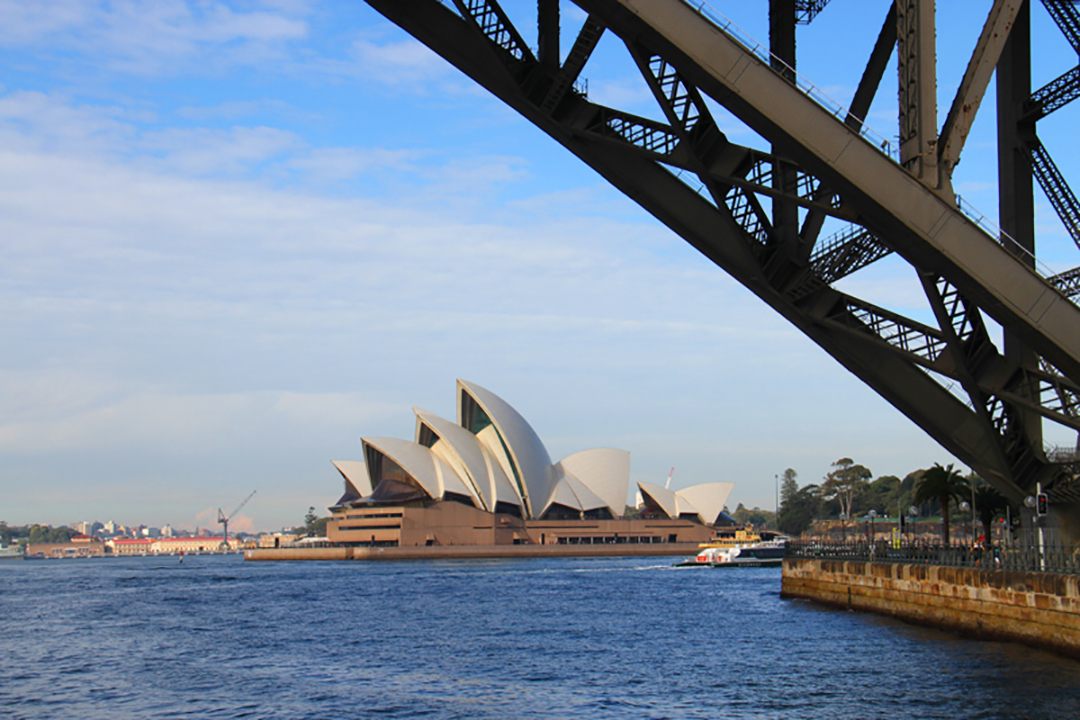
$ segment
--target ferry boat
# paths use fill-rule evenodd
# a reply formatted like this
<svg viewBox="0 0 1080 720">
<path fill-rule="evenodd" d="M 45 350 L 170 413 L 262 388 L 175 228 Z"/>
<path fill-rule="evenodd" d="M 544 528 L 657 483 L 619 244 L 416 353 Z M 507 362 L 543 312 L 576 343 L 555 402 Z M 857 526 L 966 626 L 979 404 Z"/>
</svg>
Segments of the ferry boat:
<svg viewBox="0 0 1080 720">
<path fill-rule="evenodd" d="M 729 567 L 733 566 L 764 567 L 781 566 L 785 551 L 786 539 L 774 539 L 745 546 L 738 546 L 716 549 L 709 563 L 710 567 Z"/>
<path fill-rule="evenodd" d="M 756 567 L 777 566 L 781 564 L 784 555 L 787 538 L 776 533 L 765 533 L 769 539 L 764 539 L 762 535 L 743 529 L 733 531 L 727 530 L 718 532 L 709 542 L 700 544 L 698 552 L 694 557 L 675 565 L 679 567 L 713 567 L 742 565 Z"/>
<path fill-rule="evenodd" d="M 24 555 L 22 548 L 15 546 L 16 547 L 11 547 L 0 545 L 0 560 L 19 560 L 23 559 Z"/>
</svg>

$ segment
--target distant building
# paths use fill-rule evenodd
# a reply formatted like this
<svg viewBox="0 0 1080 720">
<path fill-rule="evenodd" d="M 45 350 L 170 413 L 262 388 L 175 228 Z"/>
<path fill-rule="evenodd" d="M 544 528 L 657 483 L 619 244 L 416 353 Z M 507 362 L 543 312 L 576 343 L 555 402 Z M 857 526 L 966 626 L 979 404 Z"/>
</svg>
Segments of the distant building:
<svg viewBox="0 0 1080 720">
<path fill-rule="evenodd" d="M 148 538 L 119 538 L 111 540 L 107 543 L 112 549 L 113 556 L 125 556 L 146 555 L 155 554 L 152 552 L 155 541 Z"/>
<path fill-rule="evenodd" d="M 174 538 L 166 538 L 154 539 L 150 538 L 120 539 L 114 539 L 108 543 L 114 555 L 119 556 L 150 555 L 208 554 L 223 552 L 237 552 L 243 547 L 242 543 L 233 538 L 229 538 L 227 551 L 221 549 L 223 538 L 219 536 L 215 537 Z"/>
<path fill-rule="evenodd" d="M 177 555 L 181 553 L 188 554 L 205 554 L 222 552 L 221 547 L 224 538 L 220 536 L 181 538 L 164 538 L 154 541 L 154 554 Z M 234 538 L 230 537 L 228 541 L 228 552 L 237 552 L 243 547 L 243 543 Z"/>
<path fill-rule="evenodd" d="M 67 558 L 79 558 L 102 557 L 109 551 L 106 545 L 96 538 L 84 535 L 76 535 L 67 543 L 32 543 L 27 546 L 26 553 L 27 557 L 50 558 L 62 559 Z"/>
<path fill-rule="evenodd" d="M 171 538 L 176 536 L 171 525 L 167 524 L 162 527 L 161 532 L 161 537 L 166 538 Z"/>
<path fill-rule="evenodd" d="M 257 542 L 258 547 L 263 548 L 272 548 L 286 546 L 298 540 L 300 537 L 294 534 L 278 533 L 264 533 L 259 536 Z"/>
<path fill-rule="evenodd" d="M 361 545 L 465 545 L 701 542 L 707 540 L 734 484 L 712 483 L 674 491 L 639 482 L 647 506 L 641 519 L 622 519 L 628 496 L 630 471 L 629 452 L 608 448 L 582 451 L 554 463 L 535 431 L 513 407 L 491 392 L 475 384 L 457 380 L 457 423 L 416 408 L 415 441 L 386 438 L 361 438 L 365 461 L 334 461 L 345 482 L 345 493 L 332 508 L 326 534 L 331 542 Z"/>
</svg>

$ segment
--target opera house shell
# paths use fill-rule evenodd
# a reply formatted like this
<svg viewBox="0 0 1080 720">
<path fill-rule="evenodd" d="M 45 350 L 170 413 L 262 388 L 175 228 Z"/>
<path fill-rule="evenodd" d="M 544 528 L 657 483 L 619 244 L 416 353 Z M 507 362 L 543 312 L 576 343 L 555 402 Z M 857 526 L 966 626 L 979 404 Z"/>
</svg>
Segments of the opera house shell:
<svg viewBox="0 0 1080 720">
<path fill-rule="evenodd" d="M 362 437 L 364 461 L 334 461 L 345 482 L 345 493 L 333 507 L 327 533 L 330 541 L 368 545 L 521 544 L 557 544 L 695 542 L 707 540 L 733 483 L 711 483 L 674 491 L 646 483 L 637 484 L 645 503 L 640 517 L 623 520 L 629 488 L 630 462 L 628 451 L 606 448 L 581 451 L 554 463 L 538 435 L 522 415 L 500 397 L 474 383 L 457 380 L 456 423 L 415 407 L 415 440 Z"/>
</svg>

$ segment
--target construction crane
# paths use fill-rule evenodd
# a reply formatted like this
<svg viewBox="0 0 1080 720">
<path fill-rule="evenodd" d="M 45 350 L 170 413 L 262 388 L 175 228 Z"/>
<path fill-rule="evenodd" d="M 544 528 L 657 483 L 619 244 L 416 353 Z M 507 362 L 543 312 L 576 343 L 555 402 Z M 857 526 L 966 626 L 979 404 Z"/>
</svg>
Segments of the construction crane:
<svg viewBox="0 0 1080 720">
<path fill-rule="evenodd" d="M 217 522 L 223 525 L 223 537 L 222 542 L 219 547 L 220 551 L 229 551 L 228 540 L 228 523 L 248 502 L 257 492 L 253 490 L 227 517 L 219 507 Z"/>
</svg>

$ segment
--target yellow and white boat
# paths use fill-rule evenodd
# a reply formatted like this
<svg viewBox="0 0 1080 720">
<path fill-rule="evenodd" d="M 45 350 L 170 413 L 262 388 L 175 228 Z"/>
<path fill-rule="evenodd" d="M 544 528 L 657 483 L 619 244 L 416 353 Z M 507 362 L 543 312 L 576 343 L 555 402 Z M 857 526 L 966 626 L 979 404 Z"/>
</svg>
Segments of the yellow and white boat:
<svg viewBox="0 0 1080 720">
<path fill-rule="evenodd" d="M 680 567 L 703 567 L 748 566 L 760 567 L 781 565 L 783 559 L 787 538 L 769 532 L 772 537 L 766 540 L 759 534 L 750 530 L 738 529 L 733 532 L 729 531 L 720 531 L 708 542 L 700 544 L 698 553 L 692 558 L 676 565 Z"/>
</svg>

